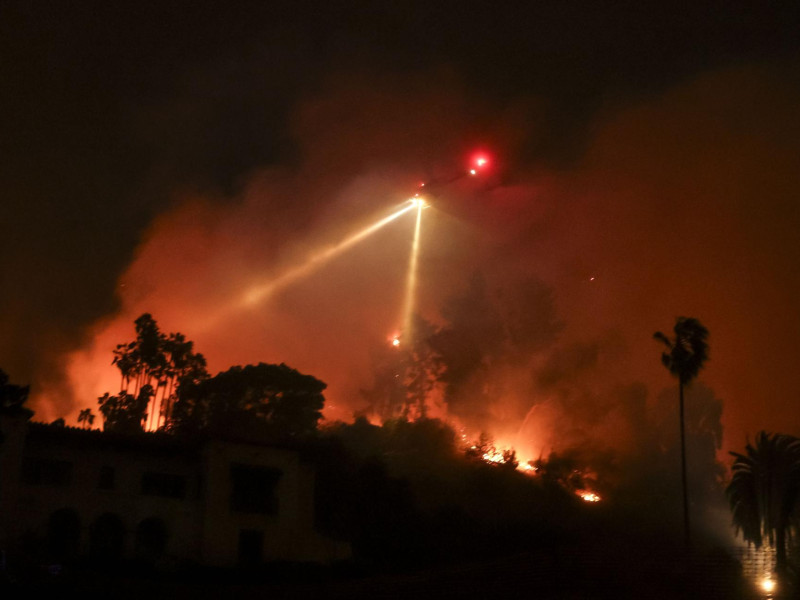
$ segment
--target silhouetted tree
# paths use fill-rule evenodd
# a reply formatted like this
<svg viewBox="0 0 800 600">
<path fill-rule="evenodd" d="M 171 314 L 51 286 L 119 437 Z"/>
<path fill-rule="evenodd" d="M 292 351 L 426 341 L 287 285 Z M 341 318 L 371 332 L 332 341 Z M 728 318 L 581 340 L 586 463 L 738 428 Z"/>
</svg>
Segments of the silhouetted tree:
<svg viewBox="0 0 800 600">
<path fill-rule="evenodd" d="M 114 362 L 121 374 L 121 394 L 128 394 L 137 398 L 142 387 L 148 385 L 152 387 L 154 392 L 151 398 L 152 406 L 148 413 L 151 428 L 159 428 L 162 416 L 166 424 L 169 420 L 169 415 L 180 391 L 180 386 L 185 383 L 195 383 L 207 377 L 206 362 L 202 354 L 193 352 L 193 342 L 186 340 L 185 336 L 179 333 L 162 334 L 156 322 L 149 313 L 145 313 L 135 320 L 136 339 L 126 344 L 119 344 L 114 351 Z"/>
<path fill-rule="evenodd" d="M 465 290 L 448 299 L 441 311 L 446 324 L 430 338 L 430 344 L 440 357 L 445 368 L 440 378 L 444 386 L 444 392 L 449 411 L 472 425 L 485 423 L 491 397 L 486 376 L 489 367 L 503 352 L 504 341 L 506 337 L 504 324 L 489 292 L 485 279 L 477 271 L 471 278 Z"/>
<path fill-rule="evenodd" d="M 0 368 L 0 413 L 9 414 L 30 416 L 34 413 L 23 406 L 27 399 L 29 394 L 29 386 L 22 386 L 10 383 L 8 375 Z"/>
<path fill-rule="evenodd" d="M 679 402 L 681 441 L 681 467 L 683 498 L 684 526 L 684 533 L 686 544 L 690 544 L 690 531 L 689 510 L 686 468 L 686 455 L 684 411 L 684 388 L 696 377 L 708 358 L 708 347 L 707 343 L 708 331 L 696 318 L 679 317 L 673 329 L 676 336 L 672 339 L 660 332 L 654 333 L 654 338 L 666 346 L 667 352 L 662 353 L 662 362 L 672 375 L 679 379 Z"/>
<path fill-rule="evenodd" d="M 404 368 L 404 381 L 406 402 L 401 415 L 407 418 L 423 418 L 427 416 L 428 403 L 432 400 L 431 395 L 439 380 L 444 368 L 440 357 L 430 344 L 430 339 L 435 330 L 432 325 L 420 317 L 415 315 L 413 329 L 414 335 L 407 347 Z"/>
<path fill-rule="evenodd" d="M 155 321 L 149 313 L 144 313 L 135 320 L 136 339 L 126 344 L 119 344 L 114 351 L 114 359 L 112 364 L 117 365 L 122 379 L 120 389 L 137 396 L 140 387 L 147 384 L 151 385 L 165 365 L 165 361 L 161 352 L 163 337 Z M 129 389 L 133 381 L 133 390 Z"/>
<path fill-rule="evenodd" d="M 316 487 L 320 526 L 334 535 L 352 540 L 354 555 L 372 561 L 390 559 L 395 566 L 400 561 L 452 560 L 456 557 L 485 558 L 488 553 L 508 553 L 541 545 L 543 538 L 564 525 L 573 523 L 579 504 L 572 495 L 557 485 L 545 486 L 540 478 L 531 477 L 515 469 L 516 461 L 512 451 L 504 454 L 502 463 L 489 464 L 479 456 L 465 456 L 459 437 L 449 425 L 437 419 L 422 418 L 411 421 L 397 417 L 377 427 L 362 418 L 351 424 L 337 423 L 324 427 L 311 445 L 309 458 L 317 465 Z"/>
<path fill-rule="evenodd" d="M 375 363 L 373 367 L 373 385 L 369 390 L 361 390 L 361 395 L 368 403 L 368 408 L 361 412 L 374 414 L 383 422 L 397 418 L 412 419 L 426 418 L 427 411 L 444 368 L 439 355 L 430 344 L 430 340 L 435 331 L 432 325 L 415 314 L 413 329 L 414 334 L 412 338 L 400 338 L 397 345 L 379 349 L 375 354 Z"/>
<path fill-rule="evenodd" d="M 78 423 L 80 424 L 82 423 L 84 428 L 90 428 L 93 424 L 96 416 L 92 413 L 91 409 L 87 408 L 80 411 L 78 418 Z"/>
<path fill-rule="evenodd" d="M 425 417 L 412 421 L 402 418 L 386 421 L 380 429 L 383 440 L 383 453 L 393 472 L 408 476 L 413 473 L 421 474 L 432 469 L 437 470 L 449 463 L 456 457 L 456 434 L 450 426 L 438 419 L 432 419 Z"/>
<path fill-rule="evenodd" d="M 99 408 L 104 420 L 103 431 L 112 431 L 122 433 L 135 433 L 143 431 L 147 417 L 147 408 L 155 393 L 151 385 L 145 384 L 138 391 L 136 396 L 122 390 L 119 395 L 112 396 L 108 392 L 98 399 Z"/>
<path fill-rule="evenodd" d="M 293 438 L 307 435 L 315 430 L 324 404 L 323 391 L 327 385 L 313 376 L 302 374 L 284 364 L 277 365 L 261 363 L 257 365 L 235 366 L 210 378 L 182 387 L 173 412 L 170 428 L 180 432 L 188 433 L 206 430 L 224 434 L 267 435 L 282 438 Z"/>
<path fill-rule="evenodd" d="M 551 485 L 557 485 L 570 492 L 576 492 L 583 489 L 596 489 L 597 483 L 596 479 L 581 458 L 578 451 L 568 451 L 560 453 L 551 452 L 546 459 L 541 458 L 531 462 L 537 476 L 544 482 Z"/>
<path fill-rule="evenodd" d="M 746 540 L 759 548 L 765 541 L 776 549 L 776 570 L 785 575 L 787 558 L 786 548 L 789 532 L 798 525 L 798 501 L 800 497 L 800 440 L 793 436 L 779 434 L 771 435 L 762 431 L 756 436 L 755 445 L 746 445 L 745 454 L 731 453 L 735 458 L 732 468 L 733 476 L 726 490 L 735 528 Z"/>
<path fill-rule="evenodd" d="M 164 373 L 165 377 L 159 384 L 163 386 L 162 401 L 162 413 L 164 417 L 165 427 L 169 422 L 169 418 L 173 407 L 180 395 L 182 386 L 189 387 L 208 378 L 208 373 L 206 369 L 206 359 L 202 354 L 193 352 L 193 342 L 187 340 L 183 334 L 177 333 L 170 333 L 163 342 L 162 348 L 166 358 L 166 367 Z"/>
<path fill-rule="evenodd" d="M 617 502 L 624 503 L 642 519 L 661 529 L 663 534 L 671 537 L 677 533 L 680 542 L 684 538 L 681 474 L 680 468 L 682 448 L 679 427 L 679 388 L 676 384 L 665 388 L 645 405 L 642 397 L 636 411 L 645 413 L 635 419 L 635 449 L 619 455 L 618 469 L 620 492 L 614 494 Z M 716 458 L 721 447 L 723 430 L 721 421 L 723 402 L 714 392 L 700 380 L 696 380 L 685 391 L 685 450 L 688 458 L 686 476 L 687 487 L 691 492 L 692 540 L 705 533 L 711 533 L 715 516 L 728 510 L 724 494 L 728 468 Z M 605 468 L 598 468 L 600 482 L 605 485 L 611 478 Z"/>
<path fill-rule="evenodd" d="M 496 367 L 523 364 L 554 341 L 563 326 L 557 319 L 552 290 L 538 278 L 531 277 L 502 288 L 491 288 L 480 273 L 475 272 L 464 290 L 448 299 L 440 312 L 446 323 L 429 339 L 430 346 L 437 354 L 443 367 L 439 378 L 444 388 L 444 397 L 449 410 L 469 426 L 480 427 L 488 422 L 491 404 L 505 395 L 503 378 L 494 377 Z"/>
</svg>

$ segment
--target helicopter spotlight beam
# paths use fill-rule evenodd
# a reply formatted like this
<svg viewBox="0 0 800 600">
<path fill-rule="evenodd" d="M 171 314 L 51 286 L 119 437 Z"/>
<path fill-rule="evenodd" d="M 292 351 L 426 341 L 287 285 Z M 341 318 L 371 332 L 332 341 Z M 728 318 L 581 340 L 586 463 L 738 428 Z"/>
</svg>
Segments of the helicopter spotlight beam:
<svg viewBox="0 0 800 600">
<path fill-rule="evenodd" d="M 262 301 L 277 291 L 296 281 L 313 273 L 324 264 L 347 250 L 407 212 L 419 205 L 411 199 L 406 205 L 388 216 L 368 226 L 347 238 L 312 255 L 303 263 L 288 270 L 269 282 L 254 286 L 243 296 L 241 303 L 245 305 L 252 305 Z"/>
<path fill-rule="evenodd" d="M 420 199 L 416 204 L 417 210 L 414 233 L 407 277 L 402 321 L 403 325 L 402 331 L 407 342 L 412 340 L 412 322 L 416 298 L 416 291 L 418 280 L 417 274 L 419 254 L 422 212 L 426 205 L 425 201 Z"/>
</svg>

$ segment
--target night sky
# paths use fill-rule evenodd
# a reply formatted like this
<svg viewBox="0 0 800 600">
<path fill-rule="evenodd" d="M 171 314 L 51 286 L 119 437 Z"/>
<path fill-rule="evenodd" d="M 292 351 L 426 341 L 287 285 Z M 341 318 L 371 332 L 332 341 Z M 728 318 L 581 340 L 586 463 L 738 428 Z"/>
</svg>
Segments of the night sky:
<svg viewBox="0 0 800 600">
<path fill-rule="evenodd" d="M 677 316 L 695 316 L 710 329 L 710 361 L 699 378 L 723 403 L 724 449 L 738 449 L 760 429 L 800 434 L 800 309 L 800 117 L 800 10 L 796 3 L 616 2 L 611 6 L 570 2 L 139 2 L 3 2 L 0 6 L 0 168 L 3 231 L 0 243 L 0 365 L 16 383 L 31 383 L 37 418 L 73 417 L 119 384 L 110 349 L 133 338 L 133 319 L 150 311 L 165 331 L 181 331 L 207 356 L 212 374 L 233 364 L 282 361 L 329 383 L 327 418 L 349 418 L 370 378 L 370 355 L 397 327 L 413 225 L 411 216 L 401 218 L 321 269 L 256 306 L 225 311 L 251 286 L 261 284 L 389 212 L 414 192 L 419 181 L 462 172 L 476 147 L 493 158 L 486 180 L 448 185 L 423 217 L 418 310 L 433 323 L 446 319 L 446 306 L 479 276 L 503 307 L 545 315 L 550 291 L 559 324 L 518 363 L 496 368 L 505 394 L 494 408 L 496 435 L 507 435 L 536 404 L 544 415 L 532 446 L 553 444 L 544 430 L 559 423 L 609 439 L 621 434 L 620 405 L 639 382 L 646 385 L 648 402 L 674 383 L 661 365 L 653 331 L 670 331 Z"/>
</svg>

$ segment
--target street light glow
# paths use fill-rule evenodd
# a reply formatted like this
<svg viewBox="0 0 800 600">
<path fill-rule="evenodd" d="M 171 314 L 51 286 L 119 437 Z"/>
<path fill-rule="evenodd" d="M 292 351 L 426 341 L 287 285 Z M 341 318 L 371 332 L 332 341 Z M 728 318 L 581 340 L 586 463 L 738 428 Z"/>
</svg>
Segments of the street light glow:
<svg viewBox="0 0 800 600">
<path fill-rule="evenodd" d="M 776 582 L 770 575 L 766 575 L 759 583 L 761 590 L 766 594 L 771 596 L 775 592 L 776 588 Z"/>
</svg>

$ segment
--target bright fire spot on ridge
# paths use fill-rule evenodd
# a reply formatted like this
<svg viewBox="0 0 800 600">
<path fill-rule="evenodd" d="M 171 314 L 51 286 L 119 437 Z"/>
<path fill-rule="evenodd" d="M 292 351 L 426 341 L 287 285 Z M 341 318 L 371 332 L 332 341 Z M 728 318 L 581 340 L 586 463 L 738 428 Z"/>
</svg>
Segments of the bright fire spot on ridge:
<svg viewBox="0 0 800 600">
<path fill-rule="evenodd" d="M 501 463 L 505 462 L 505 459 L 503 451 L 494 449 L 490 451 L 483 454 L 482 457 L 483 460 L 489 463 Z"/>
<path fill-rule="evenodd" d="M 595 503 L 601 500 L 600 496 L 593 492 L 589 492 L 583 491 L 585 492 L 579 492 L 580 498 L 586 502 Z"/>
</svg>

